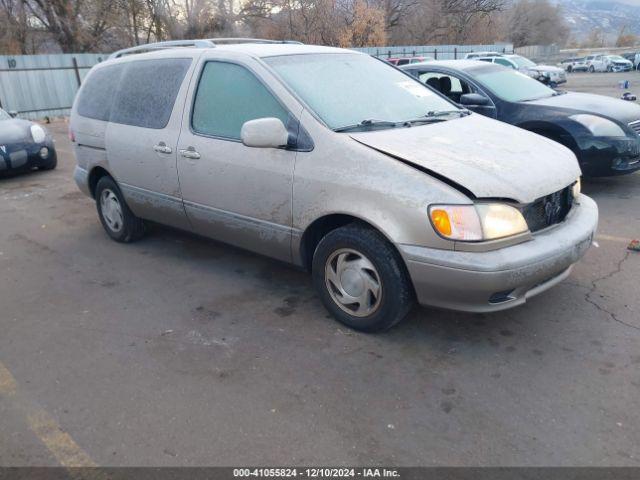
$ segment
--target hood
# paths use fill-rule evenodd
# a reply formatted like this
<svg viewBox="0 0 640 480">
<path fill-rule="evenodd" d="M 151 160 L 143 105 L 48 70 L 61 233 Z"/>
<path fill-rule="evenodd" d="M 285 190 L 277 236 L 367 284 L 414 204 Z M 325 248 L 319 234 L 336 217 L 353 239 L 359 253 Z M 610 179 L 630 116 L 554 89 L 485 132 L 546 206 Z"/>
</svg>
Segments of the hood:
<svg viewBox="0 0 640 480">
<path fill-rule="evenodd" d="M 12 119 L 8 120 L 4 120 L 0 121 L 0 145 L 18 143 L 31 142 L 32 140 L 30 128 L 31 122 L 21 119 Z"/>
<path fill-rule="evenodd" d="M 537 65 L 532 67 L 528 67 L 529 70 L 543 72 L 564 72 L 564 69 L 555 66 L 545 65 Z"/>
<path fill-rule="evenodd" d="M 640 120 L 640 106 L 631 102 L 599 95 L 583 93 L 568 92 L 562 95 L 526 102 L 527 105 L 540 105 L 557 108 L 563 108 L 571 110 L 571 113 L 585 113 L 605 116 L 616 120 L 625 124 Z"/>
<path fill-rule="evenodd" d="M 382 130 L 350 134 L 352 138 L 365 145 L 446 178 L 470 191 L 476 198 L 499 198 L 512 199 L 522 203 L 528 203 L 566 187 L 574 182 L 581 174 L 576 158 L 568 149 L 552 141 L 513 126 L 484 117 L 477 113 L 458 119 L 408 128 Z"/>
</svg>

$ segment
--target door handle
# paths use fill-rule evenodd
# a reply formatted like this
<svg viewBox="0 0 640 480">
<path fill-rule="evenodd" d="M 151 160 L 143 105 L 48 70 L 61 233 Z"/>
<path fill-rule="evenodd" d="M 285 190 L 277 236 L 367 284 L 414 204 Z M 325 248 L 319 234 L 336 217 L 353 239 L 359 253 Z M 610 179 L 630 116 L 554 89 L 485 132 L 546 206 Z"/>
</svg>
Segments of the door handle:
<svg viewBox="0 0 640 480">
<path fill-rule="evenodd" d="M 192 159 L 200 159 L 201 157 L 199 153 L 192 147 L 188 147 L 187 149 L 181 149 L 180 152 L 181 156 L 185 158 Z"/>
<path fill-rule="evenodd" d="M 158 144 L 153 146 L 153 148 L 156 152 L 166 154 L 170 154 L 172 153 L 172 149 L 163 142 L 161 142 Z"/>
</svg>

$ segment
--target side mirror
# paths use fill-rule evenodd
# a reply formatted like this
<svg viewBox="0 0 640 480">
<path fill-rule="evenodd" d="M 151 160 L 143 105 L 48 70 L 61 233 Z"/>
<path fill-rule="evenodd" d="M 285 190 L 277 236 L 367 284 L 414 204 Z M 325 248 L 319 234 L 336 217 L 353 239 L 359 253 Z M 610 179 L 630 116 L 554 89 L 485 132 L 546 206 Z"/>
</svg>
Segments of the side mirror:
<svg viewBox="0 0 640 480">
<path fill-rule="evenodd" d="M 280 119 L 270 117 L 257 119 L 245 122 L 241 129 L 241 139 L 243 144 L 248 147 L 265 148 L 277 148 L 287 146 L 289 137 L 289 134 L 284 124 Z"/>
<path fill-rule="evenodd" d="M 460 97 L 460 104 L 467 106 L 486 106 L 491 104 L 489 98 L 477 93 L 468 93 L 470 94 L 465 94 Z"/>
<path fill-rule="evenodd" d="M 18 112 L 14 110 L 9 111 L 8 113 L 12 118 L 16 118 L 18 114 Z"/>
</svg>

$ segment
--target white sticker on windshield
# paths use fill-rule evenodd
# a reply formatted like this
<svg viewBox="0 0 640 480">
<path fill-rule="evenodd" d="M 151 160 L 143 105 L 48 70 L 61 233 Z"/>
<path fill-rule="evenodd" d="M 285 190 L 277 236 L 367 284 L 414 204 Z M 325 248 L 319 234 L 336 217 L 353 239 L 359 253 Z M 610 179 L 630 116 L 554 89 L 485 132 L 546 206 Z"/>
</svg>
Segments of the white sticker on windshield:
<svg viewBox="0 0 640 480">
<path fill-rule="evenodd" d="M 406 90 L 413 95 L 418 98 L 431 96 L 434 94 L 429 89 L 416 82 L 408 80 L 408 81 L 397 82 L 397 85 Z"/>
</svg>

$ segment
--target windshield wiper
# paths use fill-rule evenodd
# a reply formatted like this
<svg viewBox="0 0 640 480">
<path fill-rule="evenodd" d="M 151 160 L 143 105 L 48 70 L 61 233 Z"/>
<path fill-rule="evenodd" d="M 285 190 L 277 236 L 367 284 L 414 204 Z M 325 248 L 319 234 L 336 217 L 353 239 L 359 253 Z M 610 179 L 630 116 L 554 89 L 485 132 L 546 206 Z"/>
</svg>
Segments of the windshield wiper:
<svg viewBox="0 0 640 480">
<path fill-rule="evenodd" d="M 471 111 L 465 109 L 463 110 L 432 111 L 428 112 L 425 116 L 400 122 L 404 125 L 409 126 L 419 123 L 427 123 L 440 122 L 447 121 L 443 117 L 448 116 L 453 114 L 457 114 L 461 116 L 465 116 L 470 115 Z"/>
<path fill-rule="evenodd" d="M 469 110 L 465 109 L 458 109 L 456 110 L 431 111 L 424 116 L 429 118 L 446 116 L 454 114 L 458 114 L 461 116 L 466 116 L 470 114 L 471 113 Z"/>
<path fill-rule="evenodd" d="M 348 125 L 340 127 L 334 129 L 335 132 L 342 132 L 354 130 L 369 127 L 389 127 L 393 128 L 397 126 L 398 122 L 382 120 L 366 119 L 357 124 Z"/>
</svg>

